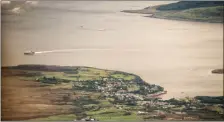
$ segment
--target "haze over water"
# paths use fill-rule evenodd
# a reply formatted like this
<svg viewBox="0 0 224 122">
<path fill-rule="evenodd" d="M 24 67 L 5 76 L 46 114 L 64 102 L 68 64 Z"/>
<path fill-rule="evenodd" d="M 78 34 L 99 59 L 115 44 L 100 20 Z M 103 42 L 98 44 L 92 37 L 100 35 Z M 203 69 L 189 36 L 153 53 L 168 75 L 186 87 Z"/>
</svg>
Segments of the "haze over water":
<svg viewBox="0 0 224 122">
<path fill-rule="evenodd" d="M 8 66 L 22 64 L 38 64 L 82 66 L 88 66 L 106 69 L 119 70 L 136 74 L 149 83 L 156 84 L 163 86 L 168 93 L 164 98 L 202 95 L 223 95 L 223 75 L 211 74 L 211 70 L 223 67 L 223 24 L 195 22 L 180 21 L 159 19 L 144 17 L 146 15 L 125 13 L 119 11 L 129 9 L 141 9 L 152 5 L 156 5 L 170 2 L 148 2 L 144 1 L 138 2 L 123 1 L 119 2 L 106 1 L 80 2 L 82 1 L 70 2 L 66 2 L 41 2 L 33 9 L 19 15 L 2 15 L 2 66 Z M 54 53 L 44 53 L 32 56 L 26 56 L 22 53 L 27 50 L 38 51 L 68 50 Z M 70 51 L 67 49 L 74 49 Z"/>
</svg>

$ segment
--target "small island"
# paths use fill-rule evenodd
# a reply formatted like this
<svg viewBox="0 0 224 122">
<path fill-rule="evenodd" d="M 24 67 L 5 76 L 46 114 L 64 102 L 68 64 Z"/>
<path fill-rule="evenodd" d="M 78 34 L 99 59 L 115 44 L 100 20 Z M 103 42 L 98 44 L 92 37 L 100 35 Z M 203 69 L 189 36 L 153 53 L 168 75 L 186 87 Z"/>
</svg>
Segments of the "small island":
<svg viewBox="0 0 224 122">
<path fill-rule="evenodd" d="M 155 84 L 146 82 L 138 76 L 134 74 L 120 71 L 107 70 L 90 67 L 78 66 L 59 66 L 37 65 L 17 65 L 19 66 L 2 67 L 2 120 L 82 120 L 89 121 L 93 120 L 106 121 L 116 121 L 120 120 L 125 121 L 129 121 L 133 120 L 137 121 L 144 120 L 223 120 L 223 96 L 212 97 L 206 96 L 198 96 L 194 98 L 187 97 L 182 99 L 177 99 L 173 98 L 169 100 L 164 100 L 160 99 L 160 96 L 166 94 L 166 92 L 163 87 Z"/>
<path fill-rule="evenodd" d="M 165 5 L 152 6 L 144 8 L 145 9 L 135 10 L 124 10 L 121 12 L 134 13 L 147 14 L 147 17 L 157 18 L 164 19 L 180 20 L 191 21 L 210 22 L 213 23 L 223 23 L 223 9 L 224 2 L 222 1 L 182 1 L 178 2 Z"/>
<path fill-rule="evenodd" d="M 211 71 L 213 74 L 223 74 L 224 73 L 223 69 L 215 69 Z"/>
</svg>

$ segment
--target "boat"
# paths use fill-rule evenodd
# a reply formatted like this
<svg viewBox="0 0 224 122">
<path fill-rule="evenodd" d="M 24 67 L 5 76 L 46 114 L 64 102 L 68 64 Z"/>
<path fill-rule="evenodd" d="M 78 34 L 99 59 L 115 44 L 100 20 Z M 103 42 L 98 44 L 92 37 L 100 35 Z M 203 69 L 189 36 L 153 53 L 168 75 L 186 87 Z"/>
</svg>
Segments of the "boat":
<svg viewBox="0 0 224 122">
<path fill-rule="evenodd" d="M 33 51 L 28 51 L 24 52 L 24 55 L 34 55 L 36 53 Z"/>
</svg>

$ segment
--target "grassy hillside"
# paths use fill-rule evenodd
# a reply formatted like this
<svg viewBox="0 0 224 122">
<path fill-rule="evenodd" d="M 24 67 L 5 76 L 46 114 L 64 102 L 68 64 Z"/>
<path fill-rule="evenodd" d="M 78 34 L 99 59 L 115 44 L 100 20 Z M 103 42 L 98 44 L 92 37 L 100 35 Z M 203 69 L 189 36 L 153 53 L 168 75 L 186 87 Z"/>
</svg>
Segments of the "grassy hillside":
<svg viewBox="0 0 224 122">
<path fill-rule="evenodd" d="M 52 76 L 63 78 L 67 80 L 84 80 L 82 81 L 91 80 L 102 80 L 102 78 L 111 78 L 127 80 L 134 80 L 137 82 L 144 82 L 140 77 L 134 74 L 124 72 L 120 71 L 106 70 L 97 68 L 81 66 L 64 66 L 46 65 L 34 65 L 30 64 L 32 65 L 22 65 L 7 67 L 2 67 L 2 69 L 3 69 L 22 70 L 24 72 L 20 72 L 19 76 L 36 76 L 41 77 L 45 75 L 47 77 L 54 77 Z M 33 73 L 27 72 L 29 71 L 33 71 Z"/>
<path fill-rule="evenodd" d="M 137 75 L 120 71 L 107 70 L 90 67 L 78 66 L 72 66 L 26 65 L 17 65 L 19 66 L 2 67 L 2 82 L 3 90 L 2 95 L 3 103 L 2 101 L 3 110 L 2 112 L 3 120 L 25 120 L 29 119 L 38 120 L 72 120 L 76 119 L 78 120 L 90 117 L 96 118 L 99 120 L 141 120 L 142 118 L 137 117 L 136 110 L 132 109 L 133 106 L 140 106 L 140 102 L 149 94 L 154 94 L 162 92 L 164 88 L 153 84 L 149 84 L 145 82 Z M 118 109 L 119 104 L 120 105 L 126 106 L 126 109 Z M 9 116 L 12 114 L 16 114 L 18 116 Z M 10 100 L 13 102 L 8 102 Z"/>
<path fill-rule="evenodd" d="M 224 2 L 210 1 L 180 1 L 182 2 L 173 3 L 165 5 L 161 5 L 157 6 L 149 7 L 139 10 L 125 10 L 121 12 L 136 13 L 147 14 L 151 14 L 151 16 L 150 17 L 166 19 L 185 20 L 199 21 L 206 22 L 223 23 L 223 4 Z"/>
<path fill-rule="evenodd" d="M 151 17 L 160 18 L 169 19 L 186 20 L 201 21 L 205 22 L 209 22 L 222 23 L 223 21 L 223 6 L 217 6 L 213 7 L 204 7 L 188 9 L 179 11 L 170 11 L 166 12 L 166 11 L 157 12 Z"/>
<path fill-rule="evenodd" d="M 161 5 L 157 7 L 157 10 L 165 11 L 170 10 L 183 10 L 195 8 L 204 7 L 211 7 L 218 6 L 222 6 L 224 2 L 218 1 L 180 1 L 182 2 L 173 3 L 165 5 Z"/>
<path fill-rule="evenodd" d="M 49 120 L 54 121 L 59 120 L 64 121 L 83 120 L 88 121 L 92 118 L 101 121 L 122 121 L 127 122 L 131 121 L 156 120 L 179 120 L 183 118 L 182 120 L 224 120 L 223 115 L 223 106 L 219 103 L 223 103 L 223 97 L 214 97 L 200 96 L 196 98 L 171 99 L 166 101 L 159 99 L 166 92 L 163 87 L 153 84 L 149 84 L 143 81 L 139 76 L 129 73 L 119 71 L 107 70 L 89 67 L 77 66 L 59 66 L 37 65 L 18 65 L 20 66 L 6 67 L 2 67 L 2 120 L 26 120 L 47 121 Z M 185 115 L 180 115 L 179 112 L 185 112 Z"/>
</svg>

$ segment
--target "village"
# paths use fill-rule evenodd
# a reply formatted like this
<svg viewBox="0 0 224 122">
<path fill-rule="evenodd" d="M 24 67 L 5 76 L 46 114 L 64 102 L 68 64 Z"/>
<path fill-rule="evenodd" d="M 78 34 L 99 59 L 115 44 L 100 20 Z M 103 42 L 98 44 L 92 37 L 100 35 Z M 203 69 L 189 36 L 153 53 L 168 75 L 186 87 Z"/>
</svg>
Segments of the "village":
<svg viewBox="0 0 224 122">
<path fill-rule="evenodd" d="M 175 99 L 165 100 L 161 100 L 161 96 L 167 94 L 163 87 L 153 84 L 149 84 L 144 82 L 137 82 L 133 80 L 128 81 L 121 78 L 112 78 L 110 77 L 108 78 L 105 77 L 100 80 L 74 81 L 73 82 L 72 89 L 75 91 L 80 91 L 100 93 L 100 100 L 108 101 L 111 106 L 110 107 L 106 106 L 104 109 L 99 102 L 98 106 L 101 106 L 99 110 L 101 109 L 105 110 L 109 109 L 116 109 L 119 111 L 125 111 L 130 114 L 135 114 L 145 120 L 150 120 L 154 119 L 165 120 L 211 120 L 216 119 L 222 120 L 223 110 L 223 104 L 219 103 L 220 104 L 216 104 L 202 103 L 199 99 L 187 97 L 179 100 Z M 88 116 L 88 113 L 86 117 L 81 120 L 98 120 L 92 115 Z M 53 81 L 56 84 L 54 76 L 53 78 L 48 78 L 49 82 Z M 61 81 L 62 82 L 68 82 L 67 80 Z M 96 111 L 90 109 L 87 111 Z"/>
<path fill-rule="evenodd" d="M 35 120 L 57 120 L 55 119 L 66 120 L 100 121 L 109 120 L 123 120 L 130 121 L 134 120 L 138 121 L 145 120 L 223 120 L 223 103 L 224 97 L 222 96 L 213 97 L 209 96 L 184 97 L 179 99 L 173 98 L 166 100 L 162 99 L 162 95 L 166 95 L 167 91 L 161 86 L 149 83 L 143 80 L 138 75 L 117 71 L 105 70 L 86 67 L 69 67 L 41 66 L 23 65 L 25 66 L 12 67 L 8 68 L 7 76 L 9 75 L 17 76 L 21 82 L 27 82 L 39 84 L 39 88 L 42 88 L 48 91 L 42 93 L 42 98 L 43 97 L 59 107 L 64 106 L 70 106 L 66 113 L 68 114 L 61 113 L 61 115 L 53 115 L 46 118 L 38 118 Z M 55 112 L 61 112 L 56 110 L 55 110 Z"/>
</svg>

